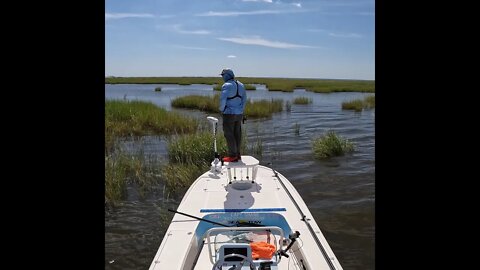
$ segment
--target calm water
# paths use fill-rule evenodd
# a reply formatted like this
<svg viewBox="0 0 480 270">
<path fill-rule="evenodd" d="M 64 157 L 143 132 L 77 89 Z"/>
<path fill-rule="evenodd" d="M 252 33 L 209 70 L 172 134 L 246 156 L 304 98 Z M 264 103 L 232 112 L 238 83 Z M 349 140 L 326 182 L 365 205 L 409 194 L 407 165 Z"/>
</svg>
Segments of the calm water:
<svg viewBox="0 0 480 270">
<path fill-rule="evenodd" d="M 345 270 L 366 270 L 375 268 L 375 222 L 375 109 L 361 112 L 346 111 L 341 109 L 341 102 L 357 98 L 363 98 L 367 93 L 335 93 L 323 94 L 297 90 L 292 93 L 268 92 L 263 85 L 258 85 L 256 91 L 247 91 L 248 98 L 253 100 L 277 98 L 292 101 L 296 97 L 308 97 L 313 99 L 313 103 L 308 105 L 292 105 L 291 112 L 284 111 L 273 115 L 269 120 L 248 120 L 244 126 L 251 141 L 259 137 L 263 142 L 263 156 L 258 158 L 262 164 L 274 168 L 290 180 L 302 196 L 337 257 Z M 162 187 L 145 198 L 138 196 L 135 187 L 129 187 L 127 199 L 116 208 L 106 212 L 105 229 L 105 269 L 148 269 L 159 246 L 172 216 L 166 209 L 171 208 L 176 209 L 182 197 L 165 199 L 161 193 Z M 162 107 L 205 119 L 207 114 L 197 111 L 172 109 L 170 103 L 174 97 L 194 94 L 205 95 L 213 95 L 212 86 L 206 85 L 105 85 L 105 99 L 118 99 L 150 101 Z M 327 130 L 333 130 L 339 135 L 352 141 L 356 146 L 355 152 L 325 161 L 312 159 L 311 144 L 312 139 L 324 134 Z M 130 142 L 125 145 L 133 149 L 141 148 L 147 154 L 163 160 L 167 157 L 165 141 L 158 137 L 145 137 L 142 142 Z M 300 135 L 295 134 L 295 124 L 300 125 Z M 156 86 L 162 86 L 162 92 L 154 92 Z"/>
</svg>

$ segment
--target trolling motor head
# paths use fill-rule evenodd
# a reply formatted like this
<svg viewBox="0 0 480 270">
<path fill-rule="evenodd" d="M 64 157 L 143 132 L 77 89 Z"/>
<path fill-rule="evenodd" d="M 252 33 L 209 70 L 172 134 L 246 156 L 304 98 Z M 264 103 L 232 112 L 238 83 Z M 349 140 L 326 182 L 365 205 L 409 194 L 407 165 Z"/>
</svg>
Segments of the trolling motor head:
<svg viewBox="0 0 480 270">
<path fill-rule="evenodd" d="M 216 124 L 218 121 L 218 119 L 214 117 L 210 116 L 207 117 L 207 118 L 212 124 Z"/>
</svg>

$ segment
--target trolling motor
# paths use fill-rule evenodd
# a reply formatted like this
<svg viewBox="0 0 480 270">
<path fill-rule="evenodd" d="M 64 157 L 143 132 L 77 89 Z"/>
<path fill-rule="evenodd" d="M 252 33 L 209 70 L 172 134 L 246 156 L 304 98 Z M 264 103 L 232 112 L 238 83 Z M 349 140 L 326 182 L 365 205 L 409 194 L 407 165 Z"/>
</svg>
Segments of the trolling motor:
<svg viewBox="0 0 480 270">
<path fill-rule="evenodd" d="M 211 164 L 211 171 L 217 173 L 221 171 L 221 166 L 223 166 L 223 160 L 220 159 L 220 155 L 218 154 L 216 140 L 216 135 L 218 119 L 214 117 L 210 116 L 207 117 L 207 118 L 212 124 L 214 139 L 214 149 L 215 153 L 214 156 L 214 160 Z M 219 167 L 218 164 L 221 163 L 221 164 Z"/>
<path fill-rule="evenodd" d="M 301 234 L 297 231 L 294 232 L 296 233 L 291 233 L 289 236 L 289 238 L 291 241 L 285 250 L 280 249 L 277 253 L 278 255 L 283 256 L 287 258 L 290 256 L 286 253 L 289 250 L 295 242 L 296 240 L 300 235 Z"/>
</svg>

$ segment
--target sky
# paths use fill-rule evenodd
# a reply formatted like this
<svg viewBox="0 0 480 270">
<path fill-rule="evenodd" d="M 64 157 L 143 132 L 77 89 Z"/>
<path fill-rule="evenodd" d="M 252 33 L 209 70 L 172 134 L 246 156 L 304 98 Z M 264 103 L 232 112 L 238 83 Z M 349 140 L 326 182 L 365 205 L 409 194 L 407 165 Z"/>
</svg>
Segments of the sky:
<svg viewBox="0 0 480 270">
<path fill-rule="evenodd" d="M 187 0 L 105 0 L 105 76 L 138 77 L 150 76 L 159 77 L 170 76 L 217 77 L 223 68 L 231 68 L 238 77 L 268 77 L 375 80 L 375 0 Z"/>
</svg>

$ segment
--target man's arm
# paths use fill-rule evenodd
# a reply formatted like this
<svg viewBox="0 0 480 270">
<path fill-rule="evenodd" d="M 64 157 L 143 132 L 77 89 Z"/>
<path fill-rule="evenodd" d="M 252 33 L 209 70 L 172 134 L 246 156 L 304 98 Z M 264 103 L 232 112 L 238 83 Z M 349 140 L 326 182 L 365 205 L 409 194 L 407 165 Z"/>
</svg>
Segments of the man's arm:
<svg viewBox="0 0 480 270">
<path fill-rule="evenodd" d="M 219 109 L 220 113 L 223 113 L 225 109 L 227 97 L 228 91 L 228 89 L 225 83 L 222 87 L 221 93 L 220 96 L 220 104 Z"/>
<path fill-rule="evenodd" d="M 247 96 L 245 87 L 241 87 L 243 88 L 243 94 L 241 96 L 243 108 L 243 112 L 245 113 L 245 109 L 247 101 Z"/>
</svg>

